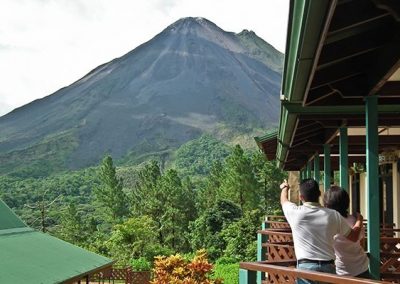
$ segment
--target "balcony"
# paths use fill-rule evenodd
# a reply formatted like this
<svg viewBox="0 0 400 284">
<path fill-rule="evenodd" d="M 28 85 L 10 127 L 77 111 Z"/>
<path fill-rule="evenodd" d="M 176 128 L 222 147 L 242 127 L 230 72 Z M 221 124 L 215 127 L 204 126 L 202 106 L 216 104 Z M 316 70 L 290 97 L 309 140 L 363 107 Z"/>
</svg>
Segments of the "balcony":
<svg viewBox="0 0 400 284">
<path fill-rule="evenodd" d="M 380 255 L 381 259 L 380 268 L 381 281 L 370 280 L 366 279 L 351 277 L 347 277 L 330 274 L 296 269 L 296 258 L 293 243 L 291 228 L 283 216 L 267 216 L 262 230 L 258 231 L 258 262 L 242 262 L 240 265 L 239 284 L 256 283 L 296 283 L 296 278 L 301 278 L 328 283 L 400 283 L 400 238 L 395 237 L 400 230 L 392 225 L 381 225 L 380 236 Z"/>
</svg>

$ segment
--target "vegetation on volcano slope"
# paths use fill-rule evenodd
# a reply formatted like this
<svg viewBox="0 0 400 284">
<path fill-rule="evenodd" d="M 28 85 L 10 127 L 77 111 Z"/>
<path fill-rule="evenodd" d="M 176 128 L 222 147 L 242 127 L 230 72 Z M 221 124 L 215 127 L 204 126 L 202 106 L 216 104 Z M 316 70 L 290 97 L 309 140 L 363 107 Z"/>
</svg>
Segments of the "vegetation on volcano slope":
<svg viewBox="0 0 400 284">
<path fill-rule="evenodd" d="M 275 213 L 279 208 L 277 200 L 279 195 L 278 186 L 284 174 L 275 168 L 272 162 L 267 162 L 259 152 L 243 150 L 239 145 L 232 148 L 208 137 L 205 137 L 182 146 L 175 155 L 175 162 L 166 167 L 161 166 L 159 162 L 154 160 L 135 166 L 116 168 L 111 157 L 105 157 L 100 166 L 39 178 L 24 178 L 19 176 L 7 175 L 0 176 L 0 196 L 29 225 L 37 229 L 46 231 L 69 242 L 115 259 L 118 264 L 129 265 L 139 259 L 153 262 L 155 255 L 171 255 L 177 253 L 189 255 L 198 250 L 206 248 L 210 261 L 217 262 L 216 271 L 224 271 L 226 266 L 233 266 L 239 261 L 256 259 L 256 232 L 260 226 L 263 215 Z M 45 214 L 44 220 L 40 212 L 43 207 Z"/>
</svg>

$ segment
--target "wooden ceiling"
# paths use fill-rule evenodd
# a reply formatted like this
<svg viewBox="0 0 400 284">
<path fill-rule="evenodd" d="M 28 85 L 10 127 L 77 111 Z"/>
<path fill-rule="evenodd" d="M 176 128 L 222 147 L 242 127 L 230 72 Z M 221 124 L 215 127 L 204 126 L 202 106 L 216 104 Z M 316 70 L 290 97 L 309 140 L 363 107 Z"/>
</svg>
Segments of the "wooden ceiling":
<svg viewBox="0 0 400 284">
<path fill-rule="evenodd" d="M 352 127 L 365 127 L 365 112 L 356 112 L 347 111 L 340 114 L 340 108 L 359 107 L 364 106 L 366 96 L 378 94 L 378 105 L 389 106 L 387 110 L 379 114 L 379 126 L 387 127 L 400 126 L 400 1 L 382 0 L 343 0 L 338 2 L 327 22 L 322 39 L 317 49 L 317 56 L 313 67 L 304 98 L 300 105 L 304 108 L 304 113 L 299 113 L 290 145 L 285 145 L 289 151 L 283 164 L 285 170 L 299 170 L 316 152 L 323 153 L 323 144 L 332 144 L 332 153 L 338 153 L 338 128 L 343 126 Z M 365 136 L 349 137 L 349 154 L 365 153 Z M 400 146 L 400 135 L 380 138 L 380 150 Z M 338 110 L 331 113 L 313 112 L 313 107 L 329 106 Z M 359 159 L 349 157 L 349 164 Z"/>
<path fill-rule="evenodd" d="M 304 105 L 344 105 L 363 104 L 364 96 L 379 93 L 379 104 L 400 104 L 400 81 L 387 81 L 400 66 L 400 23 L 395 7 L 382 5 L 378 5 L 378 2 L 389 2 L 387 1 L 357 0 L 344 0 L 338 2 L 328 28 L 325 39 L 320 48 L 320 54 L 309 89 L 304 101 Z M 399 6 L 400 4 L 393 1 L 393 6 Z"/>
</svg>

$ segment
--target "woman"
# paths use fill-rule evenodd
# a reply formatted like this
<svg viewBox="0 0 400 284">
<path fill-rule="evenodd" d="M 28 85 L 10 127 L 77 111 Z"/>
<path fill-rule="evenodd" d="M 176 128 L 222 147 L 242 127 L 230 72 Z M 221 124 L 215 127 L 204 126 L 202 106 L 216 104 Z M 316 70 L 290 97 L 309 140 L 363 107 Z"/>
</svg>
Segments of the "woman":
<svg viewBox="0 0 400 284">
<path fill-rule="evenodd" d="M 369 260 L 364 250 L 359 242 L 351 242 L 344 237 L 337 234 L 334 238 L 334 246 L 336 257 L 335 263 L 336 267 L 336 273 L 339 275 L 353 276 L 363 278 L 367 278 L 372 279 L 372 278 L 368 270 Z M 351 227 L 353 226 L 356 221 L 356 217 L 348 214 L 348 209 L 350 202 L 349 195 L 345 190 L 338 186 L 331 186 L 329 190 L 324 193 L 324 203 L 325 207 L 338 211 L 345 219 Z M 364 230 L 361 230 L 359 238 L 360 241 L 364 238 Z"/>
</svg>

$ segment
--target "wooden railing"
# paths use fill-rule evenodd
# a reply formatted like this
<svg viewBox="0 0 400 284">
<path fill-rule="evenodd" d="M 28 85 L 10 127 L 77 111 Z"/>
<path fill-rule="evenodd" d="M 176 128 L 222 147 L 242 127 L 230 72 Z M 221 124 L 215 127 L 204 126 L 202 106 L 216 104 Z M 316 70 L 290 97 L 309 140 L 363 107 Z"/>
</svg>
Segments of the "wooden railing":
<svg viewBox="0 0 400 284">
<path fill-rule="evenodd" d="M 270 270 L 272 265 L 279 265 L 280 268 L 283 265 L 295 268 L 296 259 L 291 231 L 289 224 L 285 220 L 283 216 L 269 216 L 263 226 L 263 230 L 258 231 L 258 264 L 268 265 Z M 393 226 L 381 226 L 381 267 L 380 271 L 382 280 L 389 281 L 393 283 L 400 283 L 400 238 L 394 238 L 395 234 L 400 231 L 399 229 L 394 229 Z M 262 273 L 263 270 L 259 270 L 256 277 L 257 283 L 280 283 L 284 282 L 291 283 L 285 271 L 279 268 L 280 273 Z M 331 282 L 323 280 L 329 283 L 346 283 L 344 282 Z M 364 282 L 345 282 L 348 283 L 366 283 Z M 378 282 L 370 282 L 373 283 L 380 283 Z"/>
<path fill-rule="evenodd" d="M 104 282 L 113 283 L 116 281 L 123 281 L 127 284 L 145 284 L 150 283 L 151 277 L 151 272 L 147 271 L 140 272 L 134 271 L 129 267 L 113 267 L 109 270 L 96 274 L 92 275 L 90 279 L 91 282 L 106 283 Z"/>
<path fill-rule="evenodd" d="M 381 278 L 388 281 L 392 281 L 396 283 L 400 283 L 400 238 L 386 237 L 381 237 L 381 241 L 380 245 L 381 253 L 380 252 L 381 260 L 381 266 L 380 268 Z"/>
<path fill-rule="evenodd" d="M 263 230 L 258 232 L 259 234 L 268 236 L 267 241 L 261 245 L 266 248 L 265 252 L 266 254 L 264 259 L 270 261 L 295 261 L 296 259 L 294 249 L 293 241 L 291 231 L 284 229 L 285 231 L 278 230 L 274 230 L 270 229 L 271 230 Z"/>
<path fill-rule="evenodd" d="M 268 280 L 262 283 L 283 283 L 292 284 L 296 283 L 296 279 L 300 278 L 314 281 L 318 281 L 326 283 L 341 284 L 359 284 L 364 283 L 368 284 L 379 283 L 387 283 L 389 282 L 378 281 L 360 278 L 341 276 L 333 274 L 317 272 L 305 270 L 300 270 L 293 267 L 287 267 L 291 263 L 263 262 L 242 262 L 240 265 L 239 278 L 240 284 L 252 284 L 256 283 L 256 271 L 268 274 Z"/>
</svg>

